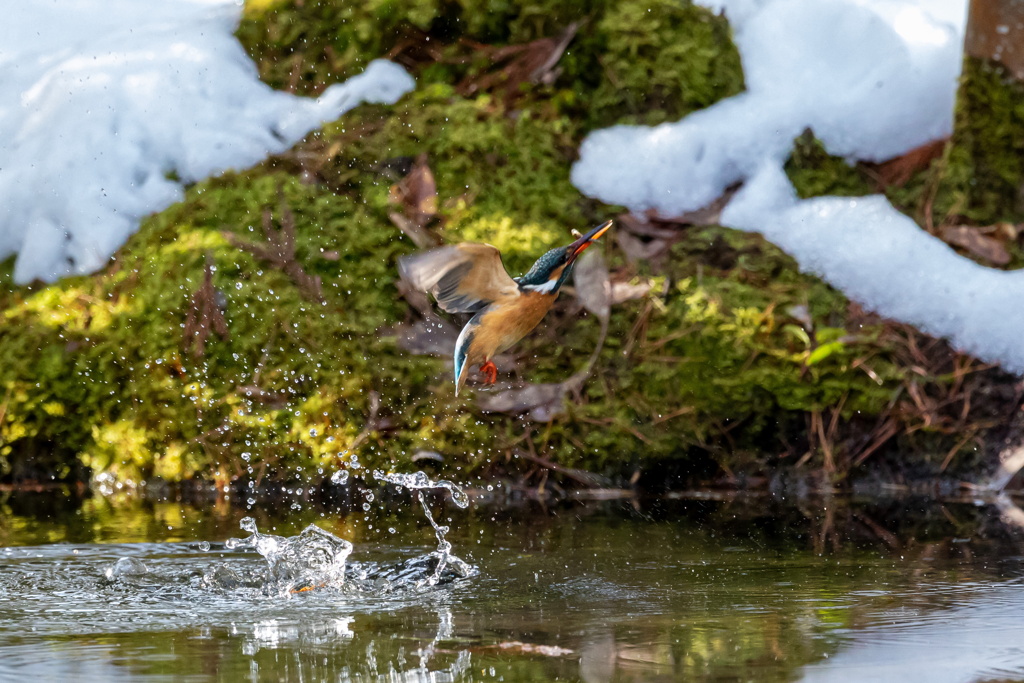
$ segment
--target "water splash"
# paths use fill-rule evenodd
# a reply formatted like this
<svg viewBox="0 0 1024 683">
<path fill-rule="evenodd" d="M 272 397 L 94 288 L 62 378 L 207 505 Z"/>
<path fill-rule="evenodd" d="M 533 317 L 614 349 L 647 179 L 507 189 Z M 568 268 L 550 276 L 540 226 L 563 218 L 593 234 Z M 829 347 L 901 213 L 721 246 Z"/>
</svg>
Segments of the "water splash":
<svg viewBox="0 0 1024 683">
<path fill-rule="evenodd" d="M 379 470 L 372 473 L 378 481 L 389 483 L 415 492 L 438 541 L 437 550 L 390 566 L 347 562 L 353 550 L 352 544 L 312 524 L 294 538 L 260 533 L 254 519 L 248 516 L 241 521 L 241 527 L 251 535 L 242 539 L 228 539 L 224 544 L 228 550 L 253 549 L 267 561 L 266 572 L 248 573 L 223 564 L 210 568 L 202 574 L 202 586 L 223 590 L 254 589 L 274 595 L 289 595 L 312 589 L 330 588 L 381 595 L 398 591 L 430 588 L 475 575 L 477 569 L 452 553 L 452 545 L 446 538 L 449 527 L 438 524 L 427 503 L 425 492 L 431 490 L 447 491 L 458 508 L 468 508 L 469 498 L 459 486 L 449 481 L 433 481 L 424 472 L 408 473 L 385 473 Z M 341 470 L 331 478 L 337 482 L 348 480 L 348 471 Z M 367 491 L 363 507 L 368 509 L 376 497 Z"/>
<path fill-rule="evenodd" d="M 268 564 L 268 572 L 266 588 L 284 594 L 324 587 L 340 587 L 344 584 L 346 562 L 353 549 L 352 544 L 314 525 L 307 526 L 297 537 L 286 537 L 260 533 L 253 517 L 242 518 L 240 525 L 243 530 L 250 532 L 250 536 L 244 539 L 228 539 L 224 545 L 229 549 L 253 549 L 265 558 Z M 223 585 L 225 578 L 230 584 L 232 577 L 215 576 L 216 583 Z"/>
<path fill-rule="evenodd" d="M 415 492 L 424 512 L 435 533 L 438 543 L 437 550 L 421 559 L 428 561 L 436 559 L 436 567 L 430 575 L 417 584 L 421 586 L 435 586 L 441 579 L 445 569 L 449 569 L 459 576 L 466 577 L 473 575 L 476 569 L 452 553 L 452 544 L 445 539 L 450 527 L 439 525 L 435 520 L 426 501 L 424 490 L 447 490 L 456 506 L 463 509 L 468 507 L 469 501 L 467 494 L 457 485 L 448 480 L 432 481 L 422 470 L 415 473 L 385 473 L 377 469 L 373 473 L 377 480 L 389 483 Z"/>
<path fill-rule="evenodd" d="M 103 576 L 107 581 L 112 582 L 125 577 L 137 577 L 142 576 L 148 573 L 148 567 L 139 559 L 132 557 L 122 557 L 113 564 L 103 570 Z"/>
<path fill-rule="evenodd" d="M 456 506 L 463 509 L 468 508 L 469 500 L 468 495 L 456 484 L 447 480 L 432 481 L 423 471 L 412 473 L 385 473 L 380 470 L 375 470 L 373 474 L 376 479 L 411 490 L 420 490 L 441 489 L 449 491 L 452 499 Z"/>
</svg>

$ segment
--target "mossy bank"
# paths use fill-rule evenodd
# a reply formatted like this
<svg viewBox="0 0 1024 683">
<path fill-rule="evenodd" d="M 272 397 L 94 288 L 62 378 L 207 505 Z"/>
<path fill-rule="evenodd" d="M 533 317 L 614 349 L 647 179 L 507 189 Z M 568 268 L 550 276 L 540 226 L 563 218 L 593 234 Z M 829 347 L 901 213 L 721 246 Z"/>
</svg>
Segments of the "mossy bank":
<svg viewBox="0 0 1024 683">
<path fill-rule="evenodd" d="M 682 228 L 657 258 L 635 259 L 610 239 L 604 255 L 618 281 L 651 284 L 647 295 L 615 306 L 595 373 L 548 422 L 480 410 L 473 393 L 455 398 L 449 362 L 400 348 L 398 327 L 420 316 L 396 288 L 396 259 L 416 248 L 390 218 L 389 191 L 412 161 L 425 155 L 436 181 L 439 216 L 428 229 L 442 241 L 481 240 L 499 246 L 512 273 L 522 272 L 544 250 L 571 240 L 569 229 L 584 229 L 620 212 L 582 197 L 568 179 L 581 138 L 591 129 L 616 123 L 672 120 L 743 90 L 742 70 L 725 20 L 688 3 L 623 1 L 594 3 L 425 0 L 410 3 L 283 0 L 249 3 L 239 34 L 269 84 L 311 95 L 387 53 L 414 71 L 418 89 L 394 106 L 363 106 L 256 169 L 208 180 L 189 189 L 185 201 L 149 219 L 103 272 L 46 286 L 15 287 L 7 263 L 0 278 L 0 464 L 3 479 L 75 478 L 103 472 L 117 479 L 316 480 L 346 466 L 410 469 L 429 462 L 450 478 L 526 474 L 540 461 L 658 483 L 771 472 L 792 462 L 840 481 L 869 449 L 882 420 L 915 421 L 899 411 L 909 382 L 925 395 L 941 395 L 961 380 L 940 362 L 924 373 L 905 359 L 907 335 L 863 313 L 762 239 L 712 226 Z M 585 365 L 600 336 L 600 323 L 565 295 L 551 317 L 517 349 L 512 379 L 531 382 L 561 382 Z M 519 81 L 495 48 L 572 35 L 556 67 L 537 83 Z M 955 439 L 934 426 L 915 424 L 899 438 L 912 467 L 935 472 Z M 268 240 L 263 225 L 269 211 L 272 236 L 294 228 L 294 257 L 287 268 L 247 246 Z M 810 153 L 789 168 L 829 190 L 821 156 Z"/>
</svg>

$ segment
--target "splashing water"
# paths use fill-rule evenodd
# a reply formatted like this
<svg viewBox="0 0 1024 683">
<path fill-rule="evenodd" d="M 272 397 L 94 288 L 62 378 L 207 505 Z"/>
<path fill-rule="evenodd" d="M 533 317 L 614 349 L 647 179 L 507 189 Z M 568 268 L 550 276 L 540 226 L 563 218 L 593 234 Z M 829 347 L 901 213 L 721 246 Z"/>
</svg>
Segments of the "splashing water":
<svg viewBox="0 0 1024 683">
<path fill-rule="evenodd" d="M 418 583 L 422 586 L 432 586 L 440 582 L 444 569 L 449 568 L 458 576 L 467 577 L 474 573 L 474 568 L 463 560 L 451 553 L 452 545 L 446 539 L 446 534 L 449 530 L 449 526 L 441 526 L 434 519 L 424 495 L 425 490 L 447 490 L 456 506 L 463 509 L 468 507 L 469 501 L 467 494 L 457 485 L 447 480 L 433 481 L 422 470 L 415 473 L 386 473 L 376 469 L 373 473 L 377 480 L 393 484 L 415 492 L 425 514 L 435 533 L 438 543 L 438 549 L 424 558 L 436 560 L 436 566 L 432 574 Z"/>
<path fill-rule="evenodd" d="M 446 538 L 449 527 L 437 524 L 426 501 L 425 490 L 447 490 L 456 506 L 466 508 L 469 502 L 467 494 L 451 481 L 433 481 L 424 472 L 388 474 L 374 470 L 374 478 L 415 492 L 438 541 L 437 550 L 390 567 L 347 562 L 354 548 L 351 543 L 311 524 L 297 536 L 289 537 L 260 533 L 253 517 L 242 518 L 240 526 L 251 535 L 242 539 L 228 539 L 224 544 L 228 550 L 253 549 L 267 561 L 266 572 L 261 574 L 240 573 L 226 564 L 213 567 L 203 573 L 202 585 L 223 590 L 258 589 L 267 594 L 286 595 L 322 588 L 381 594 L 407 589 L 428 588 L 477 574 L 476 568 L 452 553 L 452 545 Z M 110 567 L 108 581 L 121 574 L 129 574 L 138 567 Z M 346 481 L 349 473 L 343 470 L 331 477 L 336 482 Z M 368 491 L 363 506 L 366 510 L 375 499 Z"/>
<path fill-rule="evenodd" d="M 322 587 L 342 587 L 345 577 L 346 560 L 353 550 L 352 544 L 314 525 L 309 525 L 297 536 L 288 538 L 259 532 L 253 518 L 247 517 L 241 520 L 240 527 L 252 535 L 244 539 L 228 539 L 224 545 L 229 549 L 253 548 L 267 560 L 269 573 L 266 588 L 282 594 L 292 593 Z"/>
</svg>

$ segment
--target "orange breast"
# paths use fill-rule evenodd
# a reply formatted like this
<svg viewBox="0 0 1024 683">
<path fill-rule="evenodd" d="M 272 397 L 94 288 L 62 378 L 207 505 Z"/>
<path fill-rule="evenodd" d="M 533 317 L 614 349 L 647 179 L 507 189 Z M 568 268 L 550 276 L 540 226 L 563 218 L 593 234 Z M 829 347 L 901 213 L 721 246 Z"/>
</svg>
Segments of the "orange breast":
<svg viewBox="0 0 1024 683">
<path fill-rule="evenodd" d="M 508 349 L 536 327 L 552 306 L 557 295 L 530 292 L 517 297 L 505 303 L 499 303 L 483 316 L 469 349 L 470 362 L 488 359 Z"/>
</svg>

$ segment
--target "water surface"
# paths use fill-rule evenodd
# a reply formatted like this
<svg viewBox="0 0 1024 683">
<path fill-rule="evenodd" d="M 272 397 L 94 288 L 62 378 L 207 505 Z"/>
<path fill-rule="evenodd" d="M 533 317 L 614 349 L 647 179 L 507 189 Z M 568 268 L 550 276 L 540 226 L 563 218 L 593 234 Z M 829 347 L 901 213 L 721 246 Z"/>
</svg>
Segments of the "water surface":
<svg viewBox="0 0 1024 683">
<path fill-rule="evenodd" d="M 50 493 L 0 495 L 0 645 L 0 679 L 170 680 L 340 680 L 799 681 L 953 681 L 1024 680 L 1024 546 L 1009 509 L 980 501 L 786 501 L 765 497 L 729 500 L 622 500 L 557 506 L 476 504 L 462 511 L 435 496 L 430 507 L 449 531 L 453 551 L 477 570 L 473 576 L 448 575 L 438 584 L 382 580 L 427 569 L 415 564 L 438 546 L 432 530 L 413 498 L 397 494 L 352 513 L 300 500 L 237 508 L 225 502 L 198 505 Z M 343 584 L 282 593 L 259 581 L 267 562 L 250 548 L 228 549 L 225 540 L 247 536 L 238 521 L 253 515 L 260 530 L 290 537 L 312 523 L 354 544 Z"/>
</svg>

